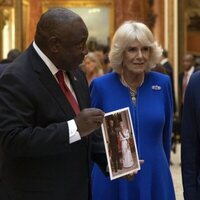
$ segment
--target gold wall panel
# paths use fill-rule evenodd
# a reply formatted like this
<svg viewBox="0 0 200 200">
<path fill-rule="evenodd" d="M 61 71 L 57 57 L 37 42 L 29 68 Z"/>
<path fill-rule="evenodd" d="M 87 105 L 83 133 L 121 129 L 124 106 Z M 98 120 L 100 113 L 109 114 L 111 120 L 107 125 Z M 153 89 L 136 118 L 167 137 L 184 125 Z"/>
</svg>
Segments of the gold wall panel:
<svg viewBox="0 0 200 200">
<path fill-rule="evenodd" d="M 35 29 L 38 21 L 42 13 L 49 9 L 49 8 L 58 7 L 64 7 L 69 8 L 76 9 L 97 8 L 104 10 L 108 10 L 108 19 L 105 20 L 105 24 L 99 25 L 99 27 L 95 20 L 93 25 L 98 26 L 98 30 L 102 30 L 105 26 L 108 30 L 108 34 L 106 35 L 108 43 L 109 44 L 110 39 L 113 35 L 114 29 L 114 5 L 113 0 L 87 0 L 83 1 L 77 0 L 70 1 L 62 0 L 23 0 L 23 38 L 23 49 L 24 49 L 33 41 L 35 33 Z"/>
<path fill-rule="evenodd" d="M 3 6 L 8 7 L 13 7 L 14 5 L 14 0 L 0 0 L 0 6 L 3 7 Z"/>
<path fill-rule="evenodd" d="M 86 0 L 82 1 L 78 0 L 69 1 L 59 0 L 55 1 L 47 0 L 42 0 L 42 10 L 43 12 L 47 10 L 49 8 L 57 7 L 76 8 L 80 9 L 93 8 L 97 8 L 102 9 L 107 8 L 108 10 L 108 19 L 105 20 L 105 24 L 100 24 L 99 25 L 99 29 L 103 29 L 102 28 L 107 26 L 108 30 L 108 35 L 106 36 L 104 36 L 108 38 L 107 40 L 109 45 L 109 43 L 111 38 L 112 38 L 114 31 L 114 1 L 112 0 Z M 98 24 L 95 24 L 97 22 L 95 21 L 94 20 L 94 26 Z M 90 29 L 89 32 L 90 34 Z"/>
</svg>

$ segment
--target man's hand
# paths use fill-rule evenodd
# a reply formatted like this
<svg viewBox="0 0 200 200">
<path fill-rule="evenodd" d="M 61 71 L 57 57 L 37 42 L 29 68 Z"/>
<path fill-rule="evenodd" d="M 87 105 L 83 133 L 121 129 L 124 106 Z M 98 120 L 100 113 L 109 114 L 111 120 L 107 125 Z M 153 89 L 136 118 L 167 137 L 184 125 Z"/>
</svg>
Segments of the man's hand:
<svg viewBox="0 0 200 200">
<path fill-rule="evenodd" d="M 99 109 L 93 108 L 89 108 L 87 109 L 83 109 L 75 119 L 76 124 L 77 126 L 77 130 L 79 133 L 81 137 L 87 136 L 88 135 L 96 129 L 100 127 L 103 121 L 104 115 L 105 113 Z"/>
</svg>

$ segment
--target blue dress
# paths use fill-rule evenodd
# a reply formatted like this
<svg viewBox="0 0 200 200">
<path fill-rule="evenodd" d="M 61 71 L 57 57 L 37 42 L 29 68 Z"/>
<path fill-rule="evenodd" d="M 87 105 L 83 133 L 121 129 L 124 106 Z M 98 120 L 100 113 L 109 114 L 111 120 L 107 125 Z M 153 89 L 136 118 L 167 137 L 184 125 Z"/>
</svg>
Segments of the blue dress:
<svg viewBox="0 0 200 200">
<path fill-rule="evenodd" d="M 145 75 L 144 82 L 137 92 L 137 101 L 136 105 L 133 104 L 129 90 L 129 89 L 122 84 L 117 73 L 113 72 L 105 75 L 94 80 L 91 85 L 91 97 L 92 107 L 100 108 L 105 112 L 110 112 L 122 108 L 129 107 L 133 123 L 135 135 L 138 151 L 139 159 L 144 160 L 144 164 L 141 165 L 141 169 L 131 182 L 123 178 L 116 179 L 111 181 L 110 178 L 105 176 L 100 169 L 97 164 L 95 164 L 92 172 L 92 194 L 93 200 L 175 200 L 175 194 L 171 174 L 169 169 L 170 149 L 171 142 L 172 120 L 173 109 L 171 87 L 169 77 L 163 74 L 155 72 L 150 72 Z"/>
</svg>

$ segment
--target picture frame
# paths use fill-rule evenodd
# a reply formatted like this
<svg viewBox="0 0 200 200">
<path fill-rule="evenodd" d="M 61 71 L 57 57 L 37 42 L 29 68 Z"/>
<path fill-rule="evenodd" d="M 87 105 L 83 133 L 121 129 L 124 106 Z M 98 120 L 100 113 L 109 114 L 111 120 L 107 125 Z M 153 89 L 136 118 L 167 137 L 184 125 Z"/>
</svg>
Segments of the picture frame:
<svg viewBox="0 0 200 200">
<path fill-rule="evenodd" d="M 110 112 L 105 114 L 105 117 L 101 126 L 103 137 L 108 165 L 110 177 L 111 181 L 112 180 L 128 175 L 140 170 L 140 165 L 138 155 L 134 131 L 132 122 L 129 108 L 127 107 L 121 109 Z"/>
</svg>

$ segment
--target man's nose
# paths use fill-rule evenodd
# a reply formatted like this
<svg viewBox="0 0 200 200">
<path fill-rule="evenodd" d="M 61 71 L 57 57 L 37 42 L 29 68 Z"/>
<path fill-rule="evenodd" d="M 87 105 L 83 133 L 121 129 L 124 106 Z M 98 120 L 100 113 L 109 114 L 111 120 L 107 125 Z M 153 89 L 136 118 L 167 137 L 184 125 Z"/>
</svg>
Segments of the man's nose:
<svg viewBox="0 0 200 200">
<path fill-rule="evenodd" d="M 83 49 L 83 54 L 84 56 L 88 54 L 88 49 L 86 44 Z"/>
</svg>

